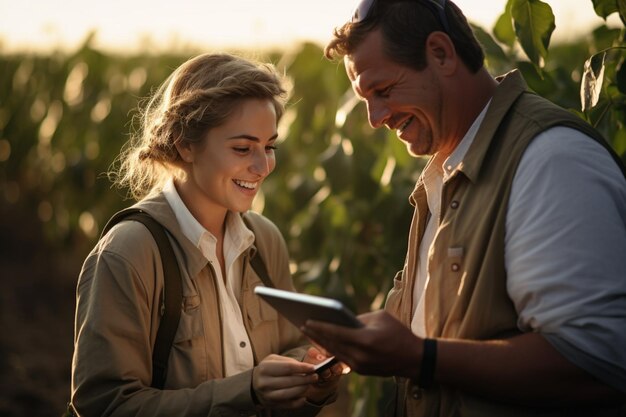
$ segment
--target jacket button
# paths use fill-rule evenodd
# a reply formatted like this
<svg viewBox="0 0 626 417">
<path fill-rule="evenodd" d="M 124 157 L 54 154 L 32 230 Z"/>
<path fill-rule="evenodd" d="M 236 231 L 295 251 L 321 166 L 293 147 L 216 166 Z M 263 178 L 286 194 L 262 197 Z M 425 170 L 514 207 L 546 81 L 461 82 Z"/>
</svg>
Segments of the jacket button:
<svg viewBox="0 0 626 417">
<path fill-rule="evenodd" d="M 241 341 L 239 345 L 241 348 L 245 348 L 246 347 L 246 343 L 247 342 Z"/>
<path fill-rule="evenodd" d="M 458 272 L 460 269 L 460 265 L 457 263 L 453 263 L 451 266 L 451 270 L 454 272 Z"/>
<path fill-rule="evenodd" d="M 453 209 L 457 209 L 459 206 L 459 202 L 455 200 L 451 202 L 450 207 Z"/>
</svg>

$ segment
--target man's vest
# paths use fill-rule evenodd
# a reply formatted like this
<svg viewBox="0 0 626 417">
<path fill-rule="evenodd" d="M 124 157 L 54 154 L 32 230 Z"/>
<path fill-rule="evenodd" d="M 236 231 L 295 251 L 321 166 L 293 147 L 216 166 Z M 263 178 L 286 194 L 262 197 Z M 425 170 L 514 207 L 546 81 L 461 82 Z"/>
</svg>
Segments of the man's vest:
<svg viewBox="0 0 626 417">
<path fill-rule="evenodd" d="M 623 171 L 623 164 L 598 133 L 577 116 L 528 91 L 525 82 L 516 70 L 502 78 L 476 136 L 456 174 L 443 185 L 440 222 L 433 244 L 432 257 L 429 261 L 429 280 L 425 295 L 426 331 L 428 337 L 482 340 L 506 337 L 521 333 L 517 327 L 517 314 L 506 290 L 507 278 L 504 255 L 505 229 L 508 202 L 513 180 L 519 163 L 526 148 L 539 133 L 556 126 L 564 126 L 579 130 L 599 142 L 611 153 Z M 527 416 L 532 411 L 493 402 L 445 387 L 436 386 L 428 391 L 422 390 L 410 380 L 398 378 L 397 416 Z M 410 199 L 415 209 L 409 236 L 409 248 L 403 272 L 397 275 L 387 300 L 386 309 L 410 327 L 413 310 L 413 289 L 418 261 L 419 245 L 423 235 L 428 214 L 428 209 L 424 184 L 420 178 Z"/>
</svg>

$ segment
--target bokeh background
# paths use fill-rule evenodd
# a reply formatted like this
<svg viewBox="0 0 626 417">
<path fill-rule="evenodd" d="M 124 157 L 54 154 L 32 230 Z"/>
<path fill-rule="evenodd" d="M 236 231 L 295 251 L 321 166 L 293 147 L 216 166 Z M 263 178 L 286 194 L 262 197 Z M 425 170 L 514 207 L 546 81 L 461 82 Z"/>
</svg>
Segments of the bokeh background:
<svg viewBox="0 0 626 417">
<path fill-rule="evenodd" d="M 45 0 L 13 2 L 0 0 L 0 416 L 60 416 L 69 396 L 75 286 L 81 265 L 110 215 L 131 203 L 123 190 L 113 189 L 105 174 L 131 132 L 138 101 L 150 94 L 176 66 L 195 54 L 210 51 L 228 51 L 272 62 L 291 79 L 293 90 L 288 110 L 281 124 L 277 169 L 265 184 L 253 207 L 275 221 L 284 234 L 290 248 L 294 278 L 300 291 L 339 298 L 358 313 L 381 308 L 395 272 L 403 266 L 411 207 L 406 199 L 426 160 L 411 158 L 392 132 L 372 130 L 367 123 L 364 106 L 353 97 L 341 63 L 323 59 L 322 48 L 333 27 L 346 20 L 355 4 L 352 0 L 191 2 L 135 1 L 66 1 L 61 4 Z M 487 65 L 494 75 L 519 67 L 532 89 L 584 118 L 601 130 L 620 156 L 626 153 L 625 103 L 626 83 L 623 0 L 587 0 L 458 0 L 487 51 Z M 378 416 L 391 383 L 387 380 L 351 375 L 345 381 L 341 415 Z"/>
</svg>

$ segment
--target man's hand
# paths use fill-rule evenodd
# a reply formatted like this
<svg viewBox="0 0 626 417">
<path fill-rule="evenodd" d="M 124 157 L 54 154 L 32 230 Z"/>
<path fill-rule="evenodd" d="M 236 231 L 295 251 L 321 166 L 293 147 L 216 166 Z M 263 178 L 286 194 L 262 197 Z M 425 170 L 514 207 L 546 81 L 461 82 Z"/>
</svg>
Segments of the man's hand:
<svg viewBox="0 0 626 417">
<path fill-rule="evenodd" d="M 314 342 L 326 349 L 356 372 L 363 375 L 390 376 L 402 376 L 413 377 L 418 375 L 422 356 L 423 343 L 411 330 L 385 311 L 379 311 L 361 315 L 357 318 L 365 324 L 360 328 L 350 328 L 323 322 L 308 320 L 301 330 Z"/>
<path fill-rule="evenodd" d="M 614 403 L 623 398 L 623 394 L 594 378 L 567 360 L 539 333 L 524 333 L 505 339 L 489 340 L 437 339 L 437 362 L 435 376 L 437 383 L 450 385 L 473 394 L 517 404 L 533 406 L 558 406 L 566 403 L 586 405 Z M 319 322 L 309 321 L 300 329 L 310 338 L 360 374 L 367 375 L 415 377 L 419 375 L 423 349 L 423 340 L 414 335 L 409 328 L 384 311 L 379 311 L 362 315 L 358 317 L 365 325 L 361 328 L 350 328 Z"/>
<path fill-rule="evenodd" d="M 309 386 L 318 382 L 320 377 L 314 372 L 314 365 L 283 356 L 272 354 L 264 359 L 253 369 L 252 378 L 252 388 L 261 405 L 271 408 L 290 409 L 302 407 L 306 403 Z"/>
</svg>

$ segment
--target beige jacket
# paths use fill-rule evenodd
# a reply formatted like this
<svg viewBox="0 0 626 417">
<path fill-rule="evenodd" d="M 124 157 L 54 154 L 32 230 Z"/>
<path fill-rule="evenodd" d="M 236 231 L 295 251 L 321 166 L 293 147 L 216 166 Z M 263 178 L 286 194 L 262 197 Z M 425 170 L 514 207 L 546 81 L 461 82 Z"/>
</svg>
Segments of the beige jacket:
<svg viewBox="0 0 626 417">
<path fill-rule="evenodd" d="M 257 413 L 251 395 L 251 370 L 224 379 L 222 327 L 229 324 L 222 321 L 214 271 L 201 252 L 182 234 L 173 212 L 163 195 L 159 195 L 136 204 L 148 212 L 166 228 L 180 266 L 183 282 L 183 302 L 180 323 L 171 349 L 164 391 L 151 388 L 152 352 L 160 319 L 159 308 L 163 287 L 162 263 L 156 244 L 149 231 L 139 222 L 126 221 L 117 225 L 99 241 L 85 261 L 78 281 L 75 329 L 75 348 L 72 367 L 72 403 L 78 414 L 88 417 L 113 416 L 248 416 Z M 255 228 L 256 246 L 244 253 L 241 303 L 245 326 L 250 338 L 256 363 L 272 353 L 280 353 L 304 345 L 301 333 L 253 293 L 253 287 L 263 284 L 248 261 L 259 249 L 270 276 L 276 288 L 294 290 L 288 266 L 288 255 L 284 239 L 274 224 L 262 216 L 251 213 L 249 218 Z M 283 415 L 315 415 L 320 409 L 308 406 L 301 410 Z M 290 355 L 301 358 L 305 353 L 303 348 L 290 351 Z"/>
<path fill-rule="evenodd" d="M 579 118 L 527 90 L 525 82 L 516 70 L 502 78 L 484 119 L 468 151 L 460 169 L 442 190 L 441 216 L 433 247 L 433 256 L 429 262 L 430 279 L 426 291 L 426 332 L 429 337 L 481 340 L 505 337 L 519 333 L 515 308 L 506 290 L 506 273 L 504 257 L 504 243 L 507 202 L 516 170 L 525 149 L 537 134 L 554 126 L 567 126 L 581 131 L 602 144 L 610 150 L 599 135 Z M 398 379 L 397 416 L 518 416 L 585 415 L 590 410 L 549 410 L 520 408 L 482 398 L 445 386 L 437 386 L 427 391 L 421 390 L 414 380 Z M 411 197 L 415 210 L 410 232 L 407 258 L 404 270 L 396 275 L 385 308 L 410 328 L 413 309 L 413 288 L 418 260 L 419 247 L 424 231 L 428 210 L 424 185 L 420 178 Z"/>
</svg>

